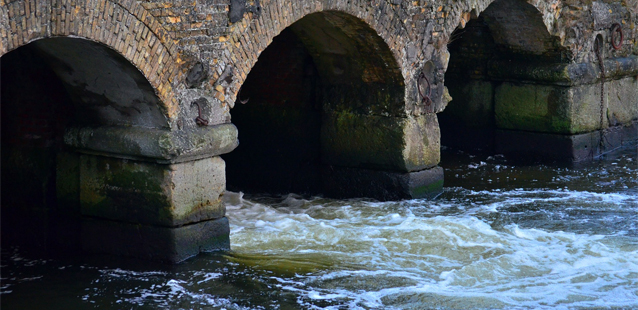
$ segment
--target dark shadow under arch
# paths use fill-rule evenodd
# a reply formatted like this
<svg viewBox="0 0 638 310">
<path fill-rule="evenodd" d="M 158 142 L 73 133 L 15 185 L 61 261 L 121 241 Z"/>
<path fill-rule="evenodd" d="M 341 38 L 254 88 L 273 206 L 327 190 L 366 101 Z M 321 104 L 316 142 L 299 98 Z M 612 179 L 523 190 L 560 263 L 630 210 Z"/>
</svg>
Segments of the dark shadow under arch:
<svg viewBox="0 0 638 310">
<path fill-rule="evenodd" d="M 122 56 L 104 45 L 83 39 L 69 38 L 49 38 L 33 42 L 7 54 L 20 53 L 20 49 L 30 49 L 53 71 L 63 84 L 65 89 L 69 94 L 76 109 L 77 116 L 75 120 L 79 125 L 112 125 L 135 126 L 153 128 L 168 128 L 167 120 L 160 108 L 161 104 L 153 88 L 140 71 Z"/>
</svg>

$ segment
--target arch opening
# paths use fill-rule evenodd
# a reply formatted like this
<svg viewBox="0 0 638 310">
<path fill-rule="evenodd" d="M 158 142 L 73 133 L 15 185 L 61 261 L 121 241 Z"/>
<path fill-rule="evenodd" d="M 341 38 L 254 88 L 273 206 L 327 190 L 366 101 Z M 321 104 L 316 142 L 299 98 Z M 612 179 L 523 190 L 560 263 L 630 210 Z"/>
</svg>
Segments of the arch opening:
<svg viewBox="0 0 638 310">
<path fill-rule="evenodd" d="M 533 89 L 508 93 L 511 83 L 521 83 L 535 85 L 537 82 L 519 74 L 548 64 L 565 63 L 571 61 L 568 50 L 561 45 L 558 38 L 550 35 L 542 19 L 542 14 L 532 5 L 523 0 L 496 0 L 483 12 L 453 32 L 448 48 L 450 59 L 445 77 L 445 84 L 453 99 L 443 112 L 438 114 L 441 131 L 441 142 L 443 146 L 474 152 L 491 154 L 495 152 L 497 134 L 500 129 L 517 129 L 529 119 L 514 119 L 518 112 L 513 109 L 526 108 L 517 102 L 534 95 L 539 90 Z"/>
<path fill-rule="evenodd" d="M 0 57 L 2 83 L 1 98 L 2 128 L 1 147 L 2 171 L 2 245 L 15 243 L 28 246 L 28 250 L 47 251 L 61 247 L 78 248 L 80 205 L 79 207 L 80 156 L 63 142 L 65 131 L 71 127 L 132 126 L 155 128 L 168 128 L 167 122 L 153 88 L 140 72 L 124 57 L 100 44 L 83 39 L 62 37 L 38 40 L 18 48 Z"/>
<path fill-rule="evenodd" d="M 400 68 L 385 41 L 362 20 L 342 12 L 328 11 L 308 15 L 283 30 L 262 53 L 243 84 L 231 114 L 233 123 L 238 127 L 240 143 L 236 150 L 223 156 L 227 166 L 227 182 L 229 190 L 239 190 L 251 192 L 321 194 L 332 196 L 356 196 L 357 193 L 339 191 L 329 185 L 332 172 L 342 169 L 396 170 L 396 159 L 402 157 L 401 148 L 386 144 L 388 139 L 403 139 L 400 132 L 381 132 L 386 119 L 399 118 L 405 113 L 404 100 L 405 91 Z"/>
</svg>

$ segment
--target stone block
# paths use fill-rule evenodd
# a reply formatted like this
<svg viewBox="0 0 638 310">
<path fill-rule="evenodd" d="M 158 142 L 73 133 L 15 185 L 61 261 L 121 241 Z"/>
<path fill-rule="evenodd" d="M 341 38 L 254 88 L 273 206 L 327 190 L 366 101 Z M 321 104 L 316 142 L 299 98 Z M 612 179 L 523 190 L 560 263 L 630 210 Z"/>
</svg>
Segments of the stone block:
<svg viewBox="0 0 638 310">
<path fill-rule="evenodd" d="M 215 157 L 177 164 L 165 165 L 82 154 L 80 160 L 80 191 L 81 211 L 82 215 L 133 223 L 173 227 L 201 221 L 223 217 L 225 212 L 219 196 L 225 191 L 225 163 L 221 158 Z"/>
<path fill-rule="evenodd" d="M 229 233 L 230 231 L 227 217 L 204 221 L 193 224 L 176 227 L 161 227 L 120 222 L 84 217 L 82 224 L 82 248 L 86 251 L 96 253 L 102 253 L 126 256 L 169 263 L 177 263 L 203 252 L 207 252 L 230 249 Z"/>
<path fill-rule="evenodd" d="M 606 90 L 608 111 L 604 117 L 608 122 L 610 126 L 615 126 L 621 124 L 628 124 L 633 120 L 638 120 L 638 76 L 634 77 L 628 77 L 621 79 L 610 81 L 606 83 Z"/>
<path fill-rule="evenodd" d="M 362 197 L 366 197 L 384 201 L 391 200 L 422 198 L 434 198 L 442 192 L 443 186 L 443 167 L 436 167 L 415 172 L 396 172 L 364 169 L 341 167 L 335 167 L 327 168 L 323 171 L 322 175 L 325 193 L 332 197 L 345 198 Z"/>
<path fill-rule="evenodd" d="M 573 133 L 576 129 L 572 127 L 572 94 L 567 87 L 505 82 L 495 88 L 495 101 L 494 105 L 495 113 L 495 119 L 497 127 L 501 129 L 522 130 L 526 131 L 560 133 L 568 134 Z M 585 107 L 590 103 L 584 103 Z"/>
<path fill-rule="evenodd" d="M 535 66 L 531 64 L 523 65 L 517 63 L 510 66 L 500 63 L 499 66 L 493 65 L 490 75 L 495 78 L 507 80 L 496 88 L 494 99 L 496 124 L 498 128 L 506 129 L 565 134 L 579 134 L 601 129 L 601 83 L 598 70 L 595 63 L 569 65 L 557 64 L 541 65 Z M 638 80 L 635 76 L 638 62 L 634 56 L 627 58 L 618 58 L 605 61 L 606 75 L 603 109 L 603 121 L 602 128 L 625 124 L 638 117 Z M 522 82 L 516 83 L 510 82 L 513 78 Z"/>
<path fill-rule="evenodd" d="M 333 166 L 352 167 L 407 172 L 423 170 L 437 165 L 440 160 L 440 133 L 436 115 L 430 114 L 414 117 L 390 117 L 363 115 L 344 112 L 333 112 L 324 114 L 321 132 L 323 162 Z"/>
<path fill-rule="evenodd" d="M 620 79 L 605 82 L 605 87 L 603 107 L 603 119 L 602 128 L 624 124 L 628 124 L 633 120 L 638 118 L 638 79 L 631 77 Z M 571 133 L 582 133 L 601 129 L 601 98 L 600 94 L 601 88 L 600 82 L 595 84 L 582 85 L 571 88 L 572 120 Z"/>
</svg>

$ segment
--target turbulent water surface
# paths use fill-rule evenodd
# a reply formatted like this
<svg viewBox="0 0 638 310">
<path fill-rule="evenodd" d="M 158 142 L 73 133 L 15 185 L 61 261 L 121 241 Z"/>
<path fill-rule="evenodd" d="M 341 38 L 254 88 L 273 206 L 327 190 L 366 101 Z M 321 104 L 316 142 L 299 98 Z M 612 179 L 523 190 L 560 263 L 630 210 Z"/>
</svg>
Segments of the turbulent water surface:
<svg viewBox="0 0 638 310">
<path fill-rule="evenodd" d="M 61 309 L 97 307 L 112 309 L 629 309 L 638 308 L 638 153 L 634 145 L 611 157 L 577 168 L 513 165 L 504 156 L 480 157 L 451 151 L 444 153 L 447 188 L 436 200 L 411 200 L 391 202 L 305 198 L 291 194 L 283 197 L 245 196 L 239 193 L 226 193 L 227 215 L 230 220 L 232 251 L 202 255 L 174 267 L 103 257 L 40 259 L 28 258 L 17 248 L 2 249 L 2 309 Z"/>
</svg>

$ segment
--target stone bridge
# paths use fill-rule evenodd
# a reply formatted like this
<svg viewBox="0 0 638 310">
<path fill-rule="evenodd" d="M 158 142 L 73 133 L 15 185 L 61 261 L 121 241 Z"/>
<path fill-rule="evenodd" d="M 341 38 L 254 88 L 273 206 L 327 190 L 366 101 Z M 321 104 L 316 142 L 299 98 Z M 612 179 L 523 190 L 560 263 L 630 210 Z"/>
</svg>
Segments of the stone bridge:
<svg viewBox="0 0 638 310">
<path fill-rule="evenodd" d="M 342 197 L 371 197 L 384 200 L 434 196 L 443 186 L 443 169 L 439 167 L 441 145 L 570 163 L 585 161 L 637 138 L 638 102 L 638 1 L 540 0 L 295 0 L 0 0 L 0 52 L 2 63 L 2 226 L 16 227 L 3 232 L 3 239 L 23 239 L 36 244 L 62 244 L 87 250 L 175 262 L 203 251 L 229 248 L 229 228 L 221 198 L 228 184 L 229 189 L 278 193 L 297 192 Z"/>
</svg>

